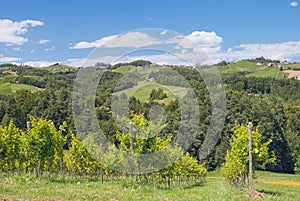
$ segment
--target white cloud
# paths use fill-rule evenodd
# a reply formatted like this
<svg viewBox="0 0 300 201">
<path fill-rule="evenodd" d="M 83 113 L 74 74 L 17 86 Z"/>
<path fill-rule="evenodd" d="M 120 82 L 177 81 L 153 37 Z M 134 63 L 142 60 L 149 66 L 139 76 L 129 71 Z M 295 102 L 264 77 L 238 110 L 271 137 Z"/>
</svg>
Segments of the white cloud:
<svg viewBox="0 0 300 201">
<path fill-rule="evenodd" d="M 218 45 L 223 42 L 223 38 L 219 36 L 214 32 L 196 31 L 195 31 L 186 37 L 186 38 L 194 42 L 200 46 L 202 46 L 213 47 Z"/>
<path fill-rule="evenodd" d="M 40 39 L 40 40 L 36 42 L 39 44 L 45 44 L 50 42 L 50 40 L 44 39 Z"/>
<path fill-rule="evenodd" d="M 166 30 L 163 31 L 159 34 L 163 35 L 166 35 L 168 31 Z"/>
<path fill-rule="evenodd" d="M 208 54 L 211 59 L 214 60 L 218 59 L 221 60 L 225 60 L 230 61 L 235 60 L 248 59 L 255 58 L 263 56 L 266 58 L 277 60 L 283 60 L 296 61 L 300 59 L 300 41 L 294 41 L 292 42 L 275 43 L 269 44 L 243 44 L 230 48 L 226 51 L 219 51 L 212 54 Z"/>
<path fill-rule="evenodd" d="M 145 55 L 133 56 L 131 55 L 125 56 L 114 61 L 112 64 L 130 62 L 138 60 L 147 60 L 161 65 L 165 64 L 176 65 L 189 65 L 191 64 L 187 61 L 186 61 L 179 56 L 178 55 L 166 54 L 162 53 L 162 54 L 149 55 Z"/>
<path fill-rule="evenodd" d="M 60 63 L 61 62 L 57 62 L 41 61 L 28 61 L 23 64 L 26 65 L 34 67 L 46 67 L 52 65 L 56 63 Z"/>
<path fill-rule="evenodd" d="M 187 65 L 204 64 L 214 64 L 219 62 L 223 60 L 230 61 L 235 61 L 243 59 L 248 59 L 255 58 L 263 56 L 267 58 L 278 60 L 299 61 L 300 59 L 300 41 L 293 41 L 295 42 L 290 42 L 267 44 L 243 44 L 223 50 L 222 50 L 220 46 L 210 47 L 198 47 L 191 50 L 193 51 L 187 51 L 188 49 L 182 49 L 179 53 L 175 55 L 162 53 L 160 54 L 146 55 L 127 55 L 119 58 L 112 56 L 104 56 L 97 58 L 71 58 L 64 61 L 61 61 L 57 63 L 63 63 L 68 65 L 80 67 L 81 66 L 94 66 L 97 62 L 110 63 L 112 64 L 129 62 L 142 59 L 151 61 L 155 63 L 161 64 Z M 36 66 L 39 67 L 44 66 L 48 66 L 57 62 L 37 61 L 39 62 L 27 62 L 28 65 Z"/>
<path fill-rule="evenodd" d="M 4 55 L 0 54 L 0 62 L 8 62 L 17 61 L 21 60 L 21 58 L 13 57 L 5 57 Z"/>
<path fill-rule="evenodd" d="M 144 33 L 138 32 L 130 32 L 120 35 L 113 35 L 101 38 L 101 39 L 91 42 L 87 42 L 83 41 L 78 43 L 71 47 L 69 48 L 72 49 L 83 49 L 87 48 L 104 47 L 109 48 L 128 47 L 132 47 L 137 48 L 144 47 L 160 43 L 160 41 Z"/>
<path fill-rule="evenodd" d="M 32 55 L 35 51 L 36 50 L 31 50 L 30 52 Z"/>
<path fill-rule="evenodd" d="M 42 26 L 43 22 L 35 20 L 11 21 L 13 20 L 5 19 L 0 19 L 0 43 L 6 43 L 6 45 L 21 45 L 28 41 L 29 40 L 21 35 L 23 35 L 28 32 L 29 27 Z"/>
<path fill-rule="evenodd" d="M 18 51 L 22 52 L 23 50 L 19 47 L 13 48 L 14 51 Z"/>
<path fill-rule="evenodd" d="M 190 34 L 186 36 L 181 36 L 181 35 L 173 37 L 165 42 L 167 44 L 177 44 L 177 48 L 179 46 L 183 48 L 195 48 L 196 46 L 203 47 L 215 47 L 219 45 L 223 42 L 223 38 L 219 36 L 214 32 L 196 31 L 195 31 Z"/>
<path fill-rule="evenodd" d="M 53 51 L 55 48 L 55 46 L 50 47 L 52 48 L 46 48 L 45 51 Z"/>
<path fill-rule="evenodd" d="M 223 60 L 230 61 L 234 61 L 244 59 L 249 59 L 263 56 L 267 58 L 279 60 L 298 61 L 300 60 L 300 41 L 266 44 L 243 44 L 225 49 L 222 49 L 221 43 L 223 42 L 223 38 L 215 33 L 215 32 L 195 31 L 186 36 L 178 36 L 165 40 L 165 36 L 162 36 L 162 39 L 155 38 L 147 34 L 136 31 L 120 35 L 111 35 L 92 42 L 80 42 L 69 48 L 72 49 L 81 49 L 95 47 L 113 48 L 122 47 L 145 47 L 153 45 L 158 45 L 160 48 L 162 44 L 172 49 L 168 52 L 174 52 L 174 55 L 161 53 L 162 54 L 150 54 L 145 53 L 145 55 L 129 55 L 118 58 L 115 56 L 109 56 L 109 54 L 101 54 L 101 57 L 97 58 L 71 58 L 58 63 L 62 63 L 73 66 L 89 66 L 94 65 L 98 62 L 109 63 L 113 64 L 123 62 L 128 62 L 141 59 L 148 60 L 160 64 L 181 64 L 185 65 L 196 64 L 213 64 Z M 57 62 L 36 61 L 29 63 L 34 66 L 46 66 Z M 160 35 L 169 34 L 165 31 L 161 31 Z M 44 50 L 46 51 L 54 50 L 54 46 L 50 48 Z"/>
<path fill-rule="evenodd" d="M 67 65 L 78 67 L 85 66 L 94 66 L 97 62 L 108 63 L 106 64 L 117 63 L 113 61 L 116 61 L 117 57 L 111 56 L 103 56 L 105 57 L 97 58 L 72 58 L 65 60 L 67 61 L 61 62 Z"/>
<path fill-rule="evenodd" d="M 293 7 L 297 7 L 298 5 L 299 4 L 295 1 L 293 2 L 292 2 L 289 4 Z"/>
</svg>

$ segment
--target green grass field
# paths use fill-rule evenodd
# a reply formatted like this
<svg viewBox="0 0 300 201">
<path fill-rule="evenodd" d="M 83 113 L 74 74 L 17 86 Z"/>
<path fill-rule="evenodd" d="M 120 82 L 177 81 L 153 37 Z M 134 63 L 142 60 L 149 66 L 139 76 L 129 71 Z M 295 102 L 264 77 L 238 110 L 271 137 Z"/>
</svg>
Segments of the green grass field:
<svg viewBox="0 0 300 201">
<path fill-rule="evenodd" d="M 167 93 L 168 97 L 162 100 L 156 100 L 157 102 L 167 104 L 174 100 L 175 100 L 177 96 L 179 99 L 183 98 L 186 94 L 188 89 L 186 88 L 175 86 L 166 86 L 158 84 L 154 82 L 148 83 L 150 82 L 143 81 L 138 83 L 138 85 L 129 89 L 125 90 L 115 93 L 115 95 L 119 95 L 123 93 L 124 93 L 129 97 L 133 96 L 143 102 L 148 102 L 149 100 L 151 91 L 154 89 L 162 88 L 165 93 Z"/>
<path fill-rule="evenodd" d="M 246 75 L 246 77 L 269 77 L 273 78 L 280 79 L 284 77 L 284 75 L 279 69 L 275 68 L 267 68 L 267 69 L 259 71 L 257 71 L 253 73 Z"/>
<path fill-rule="evenodd" d="M 240 61 L 235 64 L 230 64 L 226 66 L 219 66 L 218 69 L 220 73 L 235 73 L 242 72 L 246 72 L 250 73 L 245 76 L 250 77 L 269 77 L 278 79 L 283 78 L 284 78 L 284 73 L 279 70 L 281 69 L 274 67 L 275 68 L 267 67 L 263 68 L 260 66 L 256 65 L 256 63 L 255 62 L 245 61 Z"/>
<path fill-rule="evenodd" d="M 131 66 L 120 66 L 119 68 L 112 70 L 112 72 L 121 73 L 121 74 L 125 74 L 136 68 L 137 67 L 133 66 L 129 65 Z"/>
<path fill-rule="evenodd" d="M 4 83 L 2 84 L 0 84 L 0 94 L 5 95 L 11 95 L 15 93 L 19 90 L 24 89 L 35 92 L 39 90 L 40 89 L 34 86 L 23 84 Z"/>
<path fill-rule="evenodd" d="M 257 66 L 254 62 L 246 61 L 240 61 L 235 64 L 230 64 L 226 66 L 219 66 L 218 69 L 221 73 L 240 72 L 255 72 L 259 70 L 260 66 Z"/>
<path fill-rule="evenodd" d="M 0 200 L 92 200 L 115 201 L 136 201 L 140 200 L 153 201 L 195 201 L 202 200 L 206 201 L 253 200 L 257 200 L 249 197 L 247 188 L 243 189 L 236 189 L 225 182 L 223 178 L 214 173 L 209 173 L 205 183 L 201 186 L 193 186 L 189 185 L 179 186 L 171 186 L 171 189 L 167 189 L 166 185 L 158 187 L 152 184 L 144 185 L 138 185 L 134 183 L 128 186 L 128 181 L 123 180 L 105 181 L 103 185 L 100 181 L 89 181 L 85 178 L 83 179 L 67 177 L 63 178 L 55 178 L 47 177 L 36 179 L 32 175 L 22 176 L 9 176 L 11 177 L 0 176 Z M 292 175 L 278 174 L 266 172 L 261 172 L 261 176 L 255 180 L 254 185 L 257 190 L 266 194 L 266 200 L 271 201 L 296 201 L 300 200 L 300 175 Z"/>
</svg>

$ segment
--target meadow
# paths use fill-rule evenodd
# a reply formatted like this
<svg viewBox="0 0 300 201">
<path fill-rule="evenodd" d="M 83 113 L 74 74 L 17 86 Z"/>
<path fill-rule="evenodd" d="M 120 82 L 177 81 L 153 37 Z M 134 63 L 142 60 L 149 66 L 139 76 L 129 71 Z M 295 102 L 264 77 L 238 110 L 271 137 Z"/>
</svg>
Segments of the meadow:
<svg viewBox="0 0 300 201">
<path fill-rule="evenodd" d="M 17 92 L 17 91 L 22 89 L 27 90 L 34 92 L 38 91 L 40 89 L 34 86 L 23 84 L 4 83 L 2 84 L 0 84 L 0 94 L 5 95 L 11 95 Z"/>
<path fill-rule="evenodd" d="M 138 184 L 132 179 L 123 179 L 105 180 L 103 184 L 101 180 L 85 177 L 81 179 L 68 176 L 62 177 L 63 176 L 47 175 L 40 178 L 36 178 L 32 175 L 15 176 L 8 176 L 0 175 L 0 200 L 92 200 L 115 201 L 128 201 L 139 200 L 156 201 L 160 200 L 171 201 L 185 201 L 208 200 L 214 201 L 235 200 L 257 200 L 248 196 L 249 189 L 238 189 L 231 186 L 220 176 L 218 172 L 208 173 L 205 183 L 201 185 L 195 185 L 183 184 L 180 186 L 172 182 L 173 185 L 168 190 L 166 183 L 158 185 L 150 184 Z M 300 200 L 300 175 L 293 175 L 264 172 L 257 172 L 260 176 L 254 180 L 254 186 L 260 192 L 265 193 L 266 197 L 264 200 L 273 201 L 296 201 Z"/>
</svg>

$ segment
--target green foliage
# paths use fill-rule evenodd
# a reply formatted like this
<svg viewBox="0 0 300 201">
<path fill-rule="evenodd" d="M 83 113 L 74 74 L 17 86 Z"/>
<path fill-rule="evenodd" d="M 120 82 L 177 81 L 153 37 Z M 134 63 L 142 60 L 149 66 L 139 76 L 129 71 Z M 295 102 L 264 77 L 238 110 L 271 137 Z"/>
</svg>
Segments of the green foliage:
<svg viewBox="0 0 300 201">
<path fill-rule="evenodd" d="M 10 95 L 14 94 L 19 90 L 28 90 L 32 92 L 37 92 L 39 89 L 37 87 L 29 85 L 23 84 L 19 84 L 3 83 L 5 84 L 0 84 L 0 94 L 5 95 Z"/>
<path fill-rule="evenodd" d="M 57 160 L 63 158 L 63 146 L 65 143 L 65 139 L 59 132 L 55 127 L 53 122 L 41 119 L 32 118 L 31 123 L 32 129 L 28 131 L 27 135 L 26 144 L 27 154 L 26 156 L 29 160 L 29 167 L 38 168 L 40 172 L 44 169 L 52 170 L 56 169 L 55 166 L 58 163 Z"/>
<path fill-rule="evenodd" d="M 171 141 L 171 136 L 163 137 L 156 136 L 160 133 L 160 132 L 166 125 L 159 126 L 154 124 L 146 119 L 143 114 L 133 114 L 133 116 L 132 121 L 133 125 L 134 147 L 134 153 L 139 154 L 144 154 L 156 152 L 163 149 L 167 147 L 167 146 Z M 130 138 L 129 134 L 117 132 L 117 136 L 116 134 L 117 139 L 120 143 L 120 149 L 123 151 L 129 152 L 130 150 Z M 126 120 L 121 120 L 123 125 L 127 125 L 130 123 L 126 121 L 124 121 Z"/>
<path fill-rule="evenodd" d="M 142 114 L 138 115 L 134 114 L 132 120 L 134 127 L 133 131 L 134 139 L 134 154 L 143 154 L 154 153 L 166 148 L 170 158 L 182 155 L 175 163 L 170 163 L 170 165 L 164 169 L 159 171 L 158 174 L 162 175 L 164 178 L 168 176 L 172 178 L 180 176 L 185 177 L 204 178 L 207 172 L 206 168 L 198 163 L 197 159 L 193 158 L 189 153 L 182 154 L 182 149 L 176 146 L 172 147 L 168 146 L 172 139 L 171 135 L 164 137 L 160 137 L 156 135 L 167 125 L 159 126 L 154 124 L 146 119 Z M 117 138 L 120 142 L 120 149 L 123 151 L 130 152 L 130 136 L 124 133 L 118 133 Z"/>
<path fill-rule="evenodd" d="M 70 149 L 66 152 L 64 161 L 65 161 L 67 169 L 69 172 L 73 172 L 74 174 L 79 173 L 82 175 L 82 172 L 90 171 L 93 166 L 94 160 L 81 141 L 73 134 L 71 134 L 71 142 Z"/>
<path fill-rule="evenodd" d="M 10 121 L 9 125 L 3 128 L 0 127 L 0 166 L 2 170 L 2 171 L 13 172 L 17 170 L 17 169 L 20 170 L 22 163 L 24 160 L 24 132 L 19 129 L 14 125 L 13 121 Z"/>
<path fill-rule="evenodd" d="M 13 172 L 18 170 L 18 172 L 28 170 L 35 170 L 36 175 L 39 176 L 43 170 L 53 171 L 59 167 L 59 163 L 63 156 L 63 146 L 65 143 L 65 138 L 58 132 L 53 123 L 53 122 L 40 119 L 32 118 L 31 122 L 32 126 L 32 129 L 25 131 L 19 130 L 14 124 L 12 120 L 9 125 L 3 128 L 0 128 L 0 162 L 3 172 Z"/>
<path fill-rule="evenodd" d="M 150 94 L 150 100 L 153 100 L 151 101 L 158 99 L 158 100 L 162 100 L 166 98 L 167 98 L 167 93 L 165 93 L 164 94 L 163 89 L 159 88 L 157 90 L 155 89 L 152 90 Z"/>
<path fill-rule="evenodd" d="M 294 170 L 296 173 L 300 173 L 300 154 L 299 156 L 300 150 L 300 122 L 300 102 L 295 101 L 285 105 L 286 123 L 284 130 L 285 128 L 285 133 L 287 140 L 288 143 L 291 150 L 291 154 L 294 162 Z"/>
<path fill-rule="evenodd" d="M 245 184 L 245 180 L 248 176 L 249 164 L 249 156 L 248 135 L 248 131 L 247 126 L 242 125 L 234 129 L 234 134 L 230 141 L 230 150 L 228 150 L 225 158 L 226 162 L 222 166 L 222 175 L 228 180 L 230 184 L 237 186 L 241 185 L 244 186 Z M 275 161 L 275 156 L 269 156 L 268 149 L 269 144 L 273 141 L 270 139 L 266 142 L 262 143 L 262 135 L 256 131 L 252 131 L 252 144 L 253 166 L 254 169 L 259 168 L 264 168 L 267 163 L 271 163 Z"/>
</svg>

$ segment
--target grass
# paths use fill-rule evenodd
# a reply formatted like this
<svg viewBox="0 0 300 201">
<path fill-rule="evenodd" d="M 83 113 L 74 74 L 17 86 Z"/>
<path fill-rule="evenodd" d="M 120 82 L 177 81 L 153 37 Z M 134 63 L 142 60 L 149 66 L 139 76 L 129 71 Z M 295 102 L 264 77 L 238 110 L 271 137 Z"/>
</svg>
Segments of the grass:
<svg viewBox="0 0 300 201">
<path fill-rule="evenodd" d="M 112 70 L 112 72 L 121 73 L 121 74 L 125 74 L 136 68 L 137 67 L 133 66 L 129 65 L 130 66 L 120 66 L 119 68 Z"/>
<path fill-rule="evenodd" d="M 143 81 L 138 83 L 138 85 L 129 89 L 125 90 L 115 93 L 115 95 L 119 95 L 123 93 L 124 93 L 129 97 L 133 96 L 143 102 L 148 102 L 149 100 L 151 91 L 154 89 L 162 88 L 165 93 L 167 93 L 168 97 L 162 100 L 156 100 L 157 102 L 167 104 L 174 100 L 175 100 L 177 96 L 179 99 L 183 98 L 186 94 L 188 89 L 186 88 L 175 86 L 167 86 L 158 84 L 154 82 L 148 83 L 150 82 Z"/>
<path fill-rule="evenodd" d="M 255 62 L 245 61 L 240 61 L 235 64 L 230 64 L 226 66 L 219 66 L 218 69 L 220 73 L 235 73 L 242 72 L 246 72 L 250 73 L 245 76 L 248 77 L 269 77 L 279 79 L 284 78 L 284 73 L 280 71 L 280 69 L 279 68 L 267 67 L 262 68 L 261 66 L 256 65 L 256 63 Z"/>
<path fill-rule="evenodd" d="M 46 70 L 47 70 L 53 73 L 62 72 L 67 72 L 67 71 L 75 69 L 75 67 L 73 67 L 61 64 L 57 64 L 59 65 L 54 65 L 46 67 L 42 67 L 39 69 Z"/>
<path fill-rule="evenodd" d="M 218 70 L 222 73 L 242 72 L 255 72 L 259 70 L 260 66 L 257 66 L 256 63 L 248 61 L 240 61 L 235 64 L 230 64 L 226 66 L 218 67 Z"/>
<path fill-rule="evenodd" d="M 277 68 L 269 68 L 259 71 L 246 75 L 246 77 L 269 77 L 279 79 L 284 78 L 284 73 L 283 73 Z"/>
<path fill-rule="evenodd" d="M 38 91 L 40 89 L 34 86 L 23 84 L 4 83 L 2 84 L 0 84 L 0 94 L 5 95 L 11 95 L 15 93 L 19 90 L 24 89 L 34 92 Z"/>
<path fill-rule="evenodd" d="M 248 189 L 236 189 L 227 184 L 224 179 L 214 174 L 209 174 L 203 186 L 171 186 L 171 189 L 161 188 L 156 187 L 152 184 L 144 185 L 127 185 L 126 181 L 122 180 L 118 181 L 105 181 L 103 185 L 100 181 L 89 181 L 85 179 L 80 180 L 69 177 L 62 178 L 55 178 L 47 177 L 36 179 L 31 175 L 6 177 L 0 175 L 0 200 L 92 200 L 115 201 L 131 201 L 140 200 L 155 201 L 159 200 L 166 201 L 184 201 L 207 200 L 215 201 L 232 200 L 255 200 L 248 197 Z M 300 175 L 289 175 L 261 172 L 261 177 L 255 180 L 254 184 L 257 190 L 265 193 L 267 197 L 265 200 L 271 201 L 280 200 L 286 200 L 295 201 L 300 200 L 300 188 L 296 186 L 281 185 L 266 183 L 266 181 L 282 181 L 300 182 Z"/>
</svg>

